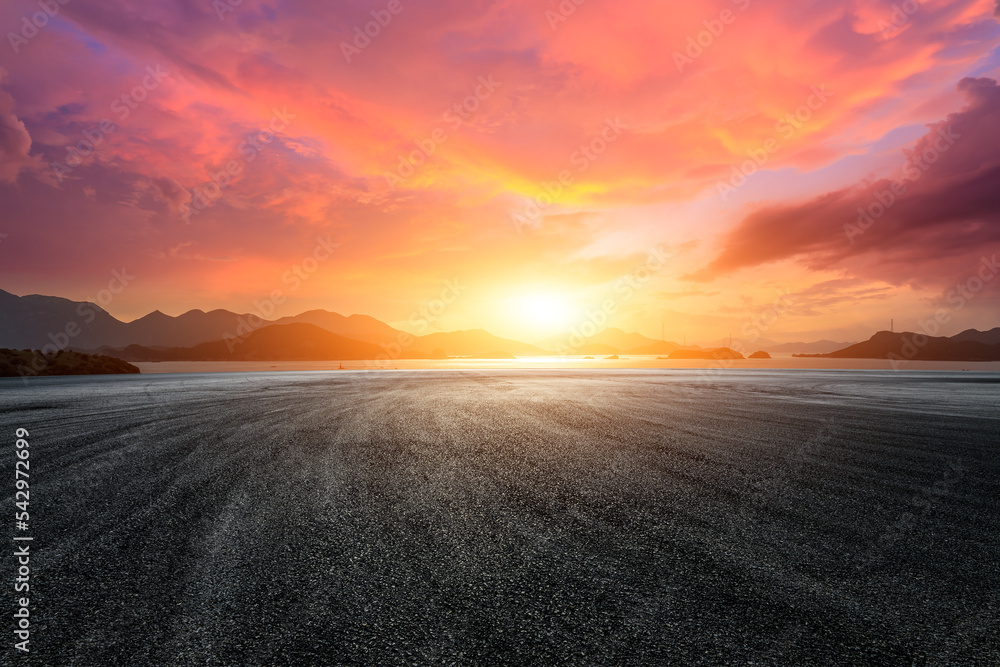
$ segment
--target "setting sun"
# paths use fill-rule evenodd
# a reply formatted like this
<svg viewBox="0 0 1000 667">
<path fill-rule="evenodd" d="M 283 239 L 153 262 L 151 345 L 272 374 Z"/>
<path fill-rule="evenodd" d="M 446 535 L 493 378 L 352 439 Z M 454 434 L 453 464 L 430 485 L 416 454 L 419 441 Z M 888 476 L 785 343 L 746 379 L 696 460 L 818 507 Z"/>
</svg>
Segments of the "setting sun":
<svg viewBox="0 0 1000 667">
<path fill-rule="evenodd" d="M 572 323 L 573 317 L 577 310 L 568 297 L 552 293 L 526 293 L 513 298 L 510 305 L 509 312 L 522 329 L 535 333 L 544 333 L 564 328 Z"/>
</svg>

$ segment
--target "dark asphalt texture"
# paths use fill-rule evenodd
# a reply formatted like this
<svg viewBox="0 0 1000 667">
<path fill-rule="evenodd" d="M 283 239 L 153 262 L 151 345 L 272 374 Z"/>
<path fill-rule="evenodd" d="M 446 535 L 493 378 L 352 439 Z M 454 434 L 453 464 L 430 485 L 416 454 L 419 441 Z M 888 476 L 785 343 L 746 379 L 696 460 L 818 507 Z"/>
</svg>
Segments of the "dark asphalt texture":
<svg viewBox="0 0 1000 667">
<path fill-rule="evenodd" d="M 9 632 L 0 663 L 44 665 L 600 664 L 999 665 L 1000 644 L 1000 376 L 974 373 L 815 371 L 503 371 L 499 370 L 279 373 L 16 379 L 0 381 L 2 496 L 13 524 L 14 428 L 28 428 L 31 453 L 32 630 L 30 661 L 16 654 Z M 4 546 L 0 574 L 8 584 L 11 620 L 15 561 Z"/>
</svg>

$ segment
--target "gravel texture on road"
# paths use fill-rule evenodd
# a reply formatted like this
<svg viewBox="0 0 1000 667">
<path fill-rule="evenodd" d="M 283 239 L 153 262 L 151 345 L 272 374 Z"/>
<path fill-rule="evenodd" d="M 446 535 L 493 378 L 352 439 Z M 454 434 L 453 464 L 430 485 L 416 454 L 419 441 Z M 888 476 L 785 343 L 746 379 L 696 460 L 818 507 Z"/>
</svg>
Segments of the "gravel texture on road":
<svg viewBox="0 0 1000 667">
<path fill-rule="evenodd" d="M 498 664 L 763 664 L 998 665 L 1000 654 L 1000 375 L 970 373 L 813 371 L 526 371 L 273 373 L 17 379 L 0 381 L 4 507 L 14 514 L 14 429 L 28 429 L 31 452 L 31 664 L 125 665 Z M 21 664 L 9 633 L 0 664 Z M 16 561 L 5 547 L 1 573 L 12 582 Z"/>
</svg>

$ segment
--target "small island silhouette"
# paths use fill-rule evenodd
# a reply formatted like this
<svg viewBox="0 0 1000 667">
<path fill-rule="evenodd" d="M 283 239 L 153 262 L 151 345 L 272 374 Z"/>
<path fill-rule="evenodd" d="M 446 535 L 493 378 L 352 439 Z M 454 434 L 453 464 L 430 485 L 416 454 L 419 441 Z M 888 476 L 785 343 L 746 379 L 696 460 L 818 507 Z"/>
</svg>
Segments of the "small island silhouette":
<svg viewBox="0 0 1000 667">
<path fill-rule="evenodd" d="M 722 347 L 713 349 L 700 349 L 696 350 L 682 349 L 671 352 L 667 358 L 673 360 L 714 360 L 737 359 L 745 359 L 742 354 L 728 347 Z"/>
<path fill-rule="evenodd" d="M 127 362 L 110 356 L 89 354 L 66 350 L 44 353 L 39 350 L 17 350 L 0 348 L 0 377 L 73 375 L 140 374 L 139 368 Z"/>
</svg>

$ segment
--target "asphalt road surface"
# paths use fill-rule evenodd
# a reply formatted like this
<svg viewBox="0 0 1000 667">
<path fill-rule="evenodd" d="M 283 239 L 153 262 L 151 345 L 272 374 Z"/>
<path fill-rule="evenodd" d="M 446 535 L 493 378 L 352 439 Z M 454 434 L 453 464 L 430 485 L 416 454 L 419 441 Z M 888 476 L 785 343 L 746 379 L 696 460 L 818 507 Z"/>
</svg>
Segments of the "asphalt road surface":
<svg viewBox="0 0 1000 667">
<path fill-rule="evenodd" d="M 14 524 L 14 429 L 28 429 L 31 455 L 31 662 L 14 650 L 12 632 L 0 652 L 2 664 L 156 665 L 465 664 L 763 664 L 1000 665 L 1000 375 L 969 373 L 804 371 L 603 371 L 389 371 L 62 378 L 0 381 L 2 496 Z M 9 541 L 0 563 L 12 614 L 15 562 Z"/>
</svg>

